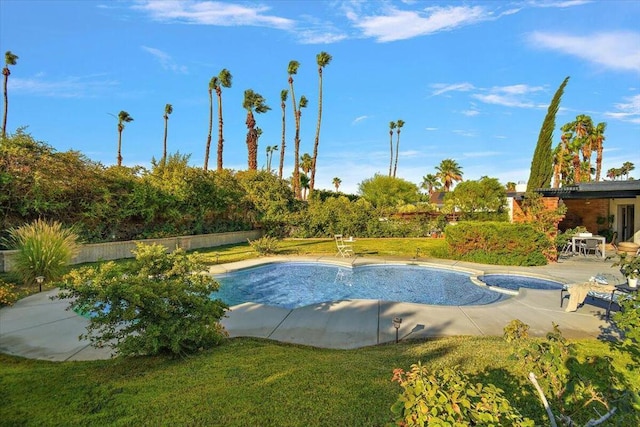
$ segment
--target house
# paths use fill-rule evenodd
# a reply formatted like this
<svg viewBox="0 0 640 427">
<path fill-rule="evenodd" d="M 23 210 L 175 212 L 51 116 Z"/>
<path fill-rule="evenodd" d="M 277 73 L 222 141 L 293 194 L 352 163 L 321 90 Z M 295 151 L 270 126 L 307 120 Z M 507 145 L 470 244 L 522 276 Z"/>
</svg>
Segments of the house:
<svg viewBox="0 0 640 427">
<path fill-rule="evenodd" d="M 544 197 L 545 203 L 550 209 L 564 203 L 567 209 L 565 217 L 558 226 L 561 231 L 583 225 L 590 232 L 594 234 L 601 234 L 617 232 L 617 241 L 631 241 L 640 244 L 640 180 L 629 180 L 625 181 L 612 181 L 588 182 L 557 188 L 546 188 L 534 190 Z M 519 211 L 519 202 L 523 199 L 524 193 L 520 192 L 508 193 L 512 215 L 516 215 Z"/>
</svg>

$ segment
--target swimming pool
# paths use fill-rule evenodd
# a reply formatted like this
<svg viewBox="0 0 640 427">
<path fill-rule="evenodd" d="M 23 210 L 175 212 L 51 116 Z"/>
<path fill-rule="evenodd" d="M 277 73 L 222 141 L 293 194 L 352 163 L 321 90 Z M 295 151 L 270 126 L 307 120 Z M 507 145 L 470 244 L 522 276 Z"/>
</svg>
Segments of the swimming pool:
<svg viewBox="0 0 640 427">
<path fill-rule="evenodd" d="M 526 276 L 503 274 L 486 274 L 477 278 L 489 286 L 497 287 L 514 291 L 517 291 L 521 288 L 525 288 L 543 290 L 561 290 L 564 284 L 549 280 Z"/>
<path fill-rule="evenodd" d="M 286 262 L 274 263 L 215 276 L 216 280 L 221 284 L 220 291 L 213 296 L 219 298 L 231 306 L 246 302 L 251 302 L 292 309 L 323 302 L 350 299 L 365 299 L 453 306 L 466 305 L 486 305 L 507 299 L 510 296 L 473 283 L 467 273 L 414 265 L 371 265 L 351 267 L 344 267 L 330 264 Z"/>
</svg>

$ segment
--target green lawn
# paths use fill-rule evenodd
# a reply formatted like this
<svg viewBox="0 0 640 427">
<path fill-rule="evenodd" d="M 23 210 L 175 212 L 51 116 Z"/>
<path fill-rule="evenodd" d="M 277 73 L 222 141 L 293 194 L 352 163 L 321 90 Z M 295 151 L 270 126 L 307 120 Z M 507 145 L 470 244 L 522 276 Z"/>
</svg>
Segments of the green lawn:
<svg viewBox="0 0 640 427">
<path fill-rule="evenodd" d="M 288 426 L 381 426 L 391 420 L 390 407 L 401 390 L 391 379 L 395 367 L 407 368 L 419 360 L 433 369 L 459 365 L 477 381 L 496 383 L 524 414 L 543 424 L 543 411 L 532 388 L 509 360 L 510 346 L 500 338 L 474 337 L 454 337 L 426 341 L 384 345 L 354 350 L 327 350 L 246 338 L 230 339 L 219 347 L 185 359 L 135 358 L 88 362 L 68 362 L 58 363 L 29 360 L 0 355 L 0 426 L 135 425 Z M 637 389 L 640 384 L 625 368 L 628 358 L 616 354 L 613 365 L 623 380 Z M 606 344 L 594 340 L 583 342 L 590 354 L 610 354 Z M 604 375 L 594 371 L 591 376 Z"/>
</svg>

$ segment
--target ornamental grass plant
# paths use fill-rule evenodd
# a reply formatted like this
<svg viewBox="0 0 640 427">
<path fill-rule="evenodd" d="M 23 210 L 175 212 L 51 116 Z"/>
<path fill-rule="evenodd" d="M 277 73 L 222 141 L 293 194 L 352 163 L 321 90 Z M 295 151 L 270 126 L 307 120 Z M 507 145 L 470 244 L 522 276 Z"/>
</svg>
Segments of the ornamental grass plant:
<svg viewBox="0 0 640 427">
<path fill-rule="evenodd" d="M 58 280 L 66 272 L 65 267 L 79 251 L 78 236 L 73 230 L 66 228 L 60 223 L 55 221 L 51 222 L 39 219 L 31 223 L 9 230 L 9 247 L 18 250 L 15 267 L 15 272 L 22 280 L 25 285 L 30 286 L 36 283 L 36 278 L 40 276 L 44 277 L 44 281 L 48 283 Z"/>
</svg>

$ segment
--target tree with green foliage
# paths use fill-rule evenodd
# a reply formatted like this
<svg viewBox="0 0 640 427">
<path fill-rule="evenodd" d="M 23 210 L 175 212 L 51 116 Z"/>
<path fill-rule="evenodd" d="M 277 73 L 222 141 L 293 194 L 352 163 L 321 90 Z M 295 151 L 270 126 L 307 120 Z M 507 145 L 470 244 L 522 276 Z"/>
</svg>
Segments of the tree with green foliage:
<svg viewBox="0 0 640 427">
<path fill-rule="evenodd" d="M 78 237 L 71 229 L 64 228 L 60 222 L 49 222 L 39 219 L 31 223 L 9 230 L 9 247 L 18 250 L 15 262 L 15 270 L 25 285 L 32 285 L 36 283 L 38 277 L 42 277 L 45 282 L 50 283 L 61 278 L 66 267 L 79 250 Z"/>
<path fill-rule="evenodd" d="M 423 176 L 423 180 L 420 186 L 421 188 L 426 190 L 430 197 L 434 192 L 435 192 L 440 190 L 441 186 L 438 176 L 434 174 L 428 174 Z"/>
<path fill-rule="evenodd" d="M 8 78 L 11 73 L 8 65 L 16 65 L 17 61 L 19 57 L 10 51 L 5 52 L 5 67 L 3 67 L 2 72 L 4 79 L 4 111 L 2 129 L 2 138 L 6 137 L 6 128 L 8 109 Z"/>
<path fill-rule="evenodd" d="M 336 192 L 338 192 L 342 181 L 339 177 L 334 177 L 332 181 L 333 184 L 335 188 Z"/>
<path fill-rule="evenodd" d="M 436 167 L 437 173 L 436 175 L 443 185 L 444 192 L 449 192 L 454 182 L 458 182 L 462 181 L 462 167 L 455 160 L 448 158 L 450 159 L 443 159 L 440 164 Z"/>
<path fill-rule="evenodd" d="M 281 145 L 279 166 L 278 173 L 278 177 L 282 180 L 283 172 L 286 143 L 286 107 L 286 103 L 288 95 L 288 90 L 284 89 L 285 90 L 281 90 L 280 96 L 281 100 L 282 120 L 282 126 Z"/>
<path fill-rule="evenodd" d="M 173 108 L 171 104 L 166 104 L 165 107 L 163 119 L 164 117 L 164 127 L 163 150 L 163 155 L 162 157 L 163 161 L 166 161 L 167 153 L 167 143 L 168 127 L 168 123 L 169 115 L 173 113 Z"/>
<path fill-rule="evenodd" d="M 275 146 L 268 145 L 266 148 L 266 167 L 267 171 L 271 172 L 271 166 L 273 153 L 274 151 L 278 151 L 278 145 L 273 145 Z"/>
<path fill-rule="evenodd" d="M 394 158 L 393 138 L 394 130 L 397 126 L 396 122 L 392 121 L 389 124 L 390 147 L 390 158 L 389 171 L 388 176 L 391 177 L 392 175 L 393 158 Z"/>
<path fill-rule="evenodd" d="M 257 170 L 257 158 L 259 133 L 256 127 L 256 123 L 254 115 L 254 111 L 259 114 L 267 112 L 271 108 L 266 105 L 265 100 L 262 96 L 250 89 L 244 91 L 243 107 L 247 112 L 246 125 L 248 130 L 246 140 L 248 152 L 248 170 Z"/>
<path fill-rule="evenodd" d="M 445 201 L 453 203 L 461 212 L 471 216 L 476 213 L 485 212 L 503 212 L 506 204 L 506 190 L 496 178 L 491 178 L 484 176 L 480 180 L 474 181 L 465 181 L 457 185 L 452 192 L 447 193 L 445 197 Z"/>
<path fill-rule="evenodd" d="M 332 56 L 324 51 L 317 54 L 316 59 L 318 67 L 319 83 L 318 115 L 314 145 L 309 190 L 311 194 L 314 191 L 318 151 L 322 114 L 323 92 L 322 90 L 323 86 L 323 69 L 332 61 Z"/>
<path fill-rule="evenodd" d="M 223 146 L 224 142 L 223 133 L 222 98 L 222 87 L 229 88 L 232 86 L 232 76 L 228 69 L 222 69 L 217 77 L 213 77 L 213 85 L 216 92 L 218 107 L 218 134 L 217 157 L 217 170 L 220 171 L 223 169 Z"/>
<path fill-rule="evenodd" d="M 390 208 L 394 208 L 402 205 L 416 203 L 420 198 L 418 187 L 415 184 L 400 178 L 390 177 L 375 173 L 374 177 L 364 180 L 359 184 L 358 189 L 360 195 L 371 203 L 376 207 Z"/>
<path fill-rule="evenodd" d="M 554 95 L 548 109 L 539 134 L 538 140 L 531 164 L 530 173 L 527 186 L 527 191 L 532 191 L 538 188 L 549 188 L 551 184 L 551 180 L 553 171 L 553 153 L 552 148 L 553 134 L 555 127 L 555 120 L 562 95 L 570 77 L 568 76 L 561 84 Z"/>
<path fill-rule="evenodd" d="M 66 275 L 59 294 L 60 298 L 71 299 L 70 308 L 76 311 L 90 313 L 89 324 L 83 338 L 90 340 L 94 347 L 111 346 L 118 355 L 128 356 L 168 354 L 178 356 L 197 352 L 217 345 L 228 335 L 220 323 L 228 306 L 220 300 L 212 298 L 212 293 L 218 290 L 219 285 L 212 276 L 203 273 L 204 267 L 197 253 L 187 255 L 181 248 L 169 253 L 163 245 L 146 245 L 138 243 L 134 251 L 135 261 L 122 264 L 111 262 L 101 264 L 97 267 L 86 267 L 74 270 Z"/>
<path fill-rule="evenodd" d="M 122 165 L 121 145 L 122 137 L 122 133 L 125 127 L 125 123 L 133 122 L 133 117 L 131 117 L 129 113 L 125 111 L 120 111 L 117 117 L 118 121 L 117 129 L 118 131 L 118 146 L 117 163 L 118 167 Z"/>
<path fill-rule="evenodd" d="M 398 163 L 399 151 L 400 137 L 401 129 L 404 125 L 405 123 L 403 120 L 399 119 L 396 123 L 396 129 L 397 137 L 395 153 L 395 162 L 393 172 L 393 177 L 395 178 L 396 176 Z"/>
</svg>

